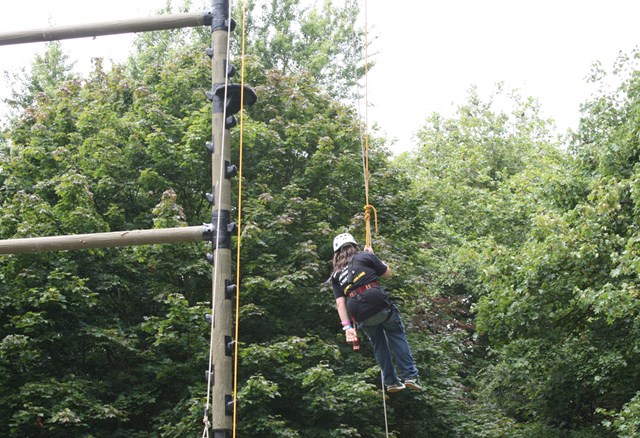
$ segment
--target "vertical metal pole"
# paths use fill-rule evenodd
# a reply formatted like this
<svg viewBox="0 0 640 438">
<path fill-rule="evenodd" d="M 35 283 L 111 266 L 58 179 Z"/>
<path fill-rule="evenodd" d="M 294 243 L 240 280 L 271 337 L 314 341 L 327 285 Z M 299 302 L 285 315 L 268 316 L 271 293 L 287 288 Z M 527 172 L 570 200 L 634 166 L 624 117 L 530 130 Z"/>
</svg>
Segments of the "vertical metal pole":
<svg viewBox="0 0 640 438">
<path fill-rule="evenodd" d="M 213 370 L 214 382 L 212 390 L 212 429 L 214 438 L 228 438 L 232 429 L 232 417 L 229 403 L 233 403 L 232 356 L 227 344 L 231 341 L 232 327 L 232 302 L 226 296 L 226 286 L 231 280 L 231 233 L 229 229 L 230 223 L 230 181 L 225 177 L 226 169 L 225 162 L 230 161 L 230 134 L 225 122 L 225 93 L 215 93 L 216 89 L 225 84 L 227 77 L 227 50 L 229 38 L 228 30 L 229 24 L 229 0 L 212 0 L 212 51 L 212 89 L 213 93 L 212 134 L 213 141 L 212 174 L 214 200 L 212 210 L 212 224 L 214 228 L 213 245 L 213 256 L 214 324 L 212 337 L 213 343 Z"/>
</svg>

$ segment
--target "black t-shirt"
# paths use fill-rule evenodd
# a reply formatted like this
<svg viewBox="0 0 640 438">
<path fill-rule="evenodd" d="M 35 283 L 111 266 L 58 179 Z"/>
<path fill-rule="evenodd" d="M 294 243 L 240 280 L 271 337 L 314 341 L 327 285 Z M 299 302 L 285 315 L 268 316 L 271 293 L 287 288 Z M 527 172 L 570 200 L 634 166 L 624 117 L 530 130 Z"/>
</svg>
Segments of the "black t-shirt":
<svg viewBox="0 0 640 438">
<path fill-rule="evenodd" d="M 335 298 L 346 297 L 349 292 L 377 280 L 379 276 L 385 273 L 387 269 L 387 265 L 380 261 L 378 257 L 373 254 L 366 252 L 361 252 L 352 257 L 351 263 L 336 276 L 332 276 L 333 293 Z M 388 293 L 379 287 L 373 287 L 351 298 L 347 298 L 347 309 L 350 315 L 358 321 L 364 321 L 384 309 L 390 307 L 391 303 L 389 299 Z M 348 270 L 350 264 L 352 272 L 352 282 L 349 282 L 349 277 Z"/>
<path fill-rule="evenodd" d="M 352 271 L 352 284 L 348 280 L 348 266 L 339 273 L 338 278 L 332 275 L 332 282 L 334 298 L 344 297 L 349 292 L 377 280 L 379 276 L 385 273 L 388 267 L 374 254 L 367 252 L 360 252 L 352 257 L 350 264 Z"/>
</svg>

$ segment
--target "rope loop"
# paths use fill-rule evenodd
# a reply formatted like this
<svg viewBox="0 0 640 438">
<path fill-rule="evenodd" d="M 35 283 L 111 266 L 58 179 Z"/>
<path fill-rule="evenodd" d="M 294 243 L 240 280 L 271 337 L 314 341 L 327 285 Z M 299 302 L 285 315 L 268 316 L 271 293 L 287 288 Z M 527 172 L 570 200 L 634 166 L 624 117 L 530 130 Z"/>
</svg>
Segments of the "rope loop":
<svg viewBox="0 0 640 438">
<path fill-rule="evenodd" d="M 378 232 L 378 224 L 377 211 L 373 205 L 369 204 L 368 204 L 364 206 L 365 210 L 365 221 L 369 222 L 370 220 L 371 214 L 370 216 L 370 211 L 373 210 L 374 214 L 374 219 L 375 229 L 376 235 Z"/>
<path fill-rule="evenodd" d="M 211 428 L 211 424 L 208 417 L 208 413 L 206 410 L 204 416 L 203 420 L 204 428 L 202 435 L 202 438 L 209 438 L 209 429 Z"/>
<path fill-rule="evenodd" d="M 377 211 L 374 206 L 370 204 L 366 204 L 364 207 L 364 215 L 366 235 L 365 242 L 367 246 L 371 246 L 371 226 L 370 222 L 371 218 L 371 210 L 373 210 L 374 215 L 375 233 L 378 234 L 378 224 Z"/>
</svg>

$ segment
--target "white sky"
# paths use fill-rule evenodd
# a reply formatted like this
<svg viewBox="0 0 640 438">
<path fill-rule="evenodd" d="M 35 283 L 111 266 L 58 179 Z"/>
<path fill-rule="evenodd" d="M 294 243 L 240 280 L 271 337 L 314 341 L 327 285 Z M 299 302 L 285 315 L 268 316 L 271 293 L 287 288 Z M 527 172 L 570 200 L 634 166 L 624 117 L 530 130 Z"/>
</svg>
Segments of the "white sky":
<svg viewBox="0 0 640 438">
<path fill-rule="evenodd" d="M 640 0 L 437 0 L 368 0 L 368 19 L 371 36 L 378 36 L 370 52 L 375 52 L 376 66 L 369 73 L 369 121 L 377 123 L 392 138 L 397 138 L 396 152 L 412 147 L 412 135 L 433 111 L 449 115 L 462 103 L 470 84 L 476 84 L 481 92 L 488 93 L 496 82 L 503 81 L 508 88 L 519 88 L 523 94 L 539 98 L 545 115 L 555 119 L 560 131 L 577 127 L 579 105 L 587 98 L 589 90 L 584 79 L 594 61 L 599 60 L 608 68 L 620 51 L 628 52 L 640 43 Z M 51 24 L 66 25 L 151 15 L 166 4 L 166 0 L 111 0 L 100 3 L 84 0 L 0 0 L 0 32 L 38 28 Z M 132 36 L 121 35 L 88 39 L 63 41 L 63 46 L 77 62 L 78 69 L 88 69 L 91 57 L 120 60 L 127 56 Z M 43 52 L 44 43 L 15 46 L 0 46 L 0 72 L 29 65 L 36 51 Z M 192 0 L 197 9 L 207 10 L 210 0 Z M 0 97 L 6 97 L 7 87 L 5 83 L 0 89 Z M 235 7 L 240 7 L 240 0 L 232 0 Z"/>
</svg>

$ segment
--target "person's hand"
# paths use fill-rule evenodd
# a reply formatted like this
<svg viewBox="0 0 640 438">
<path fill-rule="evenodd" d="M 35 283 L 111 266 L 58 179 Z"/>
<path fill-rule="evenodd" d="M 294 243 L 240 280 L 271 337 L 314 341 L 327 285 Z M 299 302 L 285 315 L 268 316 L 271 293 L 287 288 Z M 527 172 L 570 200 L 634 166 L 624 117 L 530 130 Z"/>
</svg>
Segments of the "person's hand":
<svg viewBox="0 0 640 438">
<path fill-rule="evenodd" d="M 349 343 L 355 342 L 358 340 L 357 335 L 356 329 L 355 328 L 351 328 L 346 330 L 346 341 Z"/>
<path fill-rule="evenodd" d="M 373 248 L 371 246 L 365 245 L 364 247 L 364 251 L 372 254 L 374 253 Z"/>
</svg>

